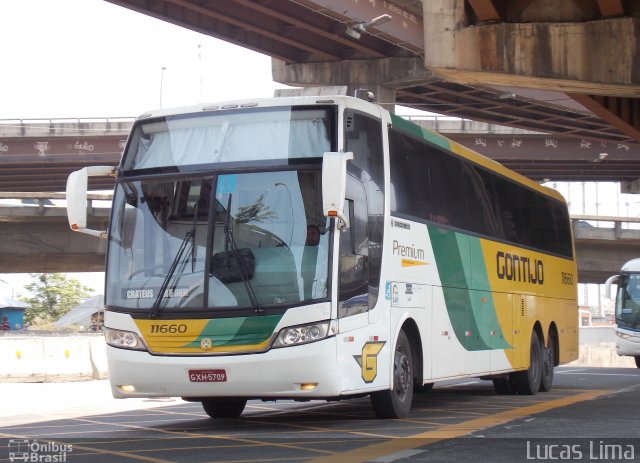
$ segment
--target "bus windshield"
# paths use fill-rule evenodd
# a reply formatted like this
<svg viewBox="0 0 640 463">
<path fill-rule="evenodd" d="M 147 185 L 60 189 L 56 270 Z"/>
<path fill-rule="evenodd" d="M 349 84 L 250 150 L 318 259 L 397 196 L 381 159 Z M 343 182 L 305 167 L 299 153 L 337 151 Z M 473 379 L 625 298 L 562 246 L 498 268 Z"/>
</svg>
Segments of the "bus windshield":
<svg viewBox="0 0 640 463">
<path fill-rule="evenodd" d="M 618 294 L 616 300 L 616 321 L 620 327 L 636 328 L 640 326 L 640 274 L 623 274 L 618 287 Z"/>
<path fill-rule="evenodd" d="M 107 258 L 107 305 L 113 308 L 150 309 L 156 310 L 175 309 L 247 308 L 258 309 L 318 301 L 327 297 L 329 230 L 327 219 L 322 215 L 320 171 L 278 171 L 213 175 L 174 179 L 125 180 L 116 185 Z"/>
<path fill-rule="evenodd" d="M 334 109 L 330 107 L 271 107 L 269 108 L 220 111 L 205 113 L 178 115 L 159 119 L 141 120 L 134 127 L 122 166 L 122 171 L 168 167 L 180 170 L 188 166 L 248 161 L 266 161 L 320 157 L 332 148 L 331 143 L 335 138 L 333 134 Z"/>
</svg>

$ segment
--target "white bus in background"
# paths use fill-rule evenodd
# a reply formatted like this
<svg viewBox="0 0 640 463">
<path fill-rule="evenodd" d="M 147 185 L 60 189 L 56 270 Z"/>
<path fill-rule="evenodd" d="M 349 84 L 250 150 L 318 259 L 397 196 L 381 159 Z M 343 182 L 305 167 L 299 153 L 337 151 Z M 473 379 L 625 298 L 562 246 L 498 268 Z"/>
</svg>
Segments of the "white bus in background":
<svg viewBox="0 0 640 463">
<path fill-rule="evenodd" d="M 605 290 L 607 298 L 611 298 L 611 284 L 617 283 L 618 287 L 615 300 L 616 342 L 616 350 L 619 356 L 633 356 L 636 364 L 640 369 L 640 258 L 636 258 L 627 262 L 622 266 L 620 274 L 612 276 L 607 280 Z"/>
</svg>

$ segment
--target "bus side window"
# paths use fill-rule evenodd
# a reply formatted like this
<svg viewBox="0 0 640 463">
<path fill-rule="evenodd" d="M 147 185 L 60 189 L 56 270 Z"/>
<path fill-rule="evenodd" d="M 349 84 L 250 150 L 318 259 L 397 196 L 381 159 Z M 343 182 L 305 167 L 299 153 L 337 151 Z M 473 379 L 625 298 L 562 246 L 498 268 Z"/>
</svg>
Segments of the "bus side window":
<svg viewBox="0 0 640 463">
<path fill-rule="evenodd" d="M 347 180 L 347 198 L 345 202 L 344 212 L 350 223 L 350 227 L 340 232 L 339 271 L 340 278 L 339 285 L 339 301 L 341 301 L 339 312 L 341 317 L 363 312 L 368 310 L 368 253 L 367 214 L 366 197 L 362 183 L 348 175 Z"/>
</svg>

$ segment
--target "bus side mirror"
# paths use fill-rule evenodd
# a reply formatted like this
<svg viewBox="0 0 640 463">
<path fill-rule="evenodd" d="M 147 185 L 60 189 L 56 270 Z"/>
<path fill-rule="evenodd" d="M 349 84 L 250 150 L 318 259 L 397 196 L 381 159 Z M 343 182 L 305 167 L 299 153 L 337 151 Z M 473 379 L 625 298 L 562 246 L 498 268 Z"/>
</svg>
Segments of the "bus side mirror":
<svg viewBox="0 0 640 463">
<path fill-rule="evenodd" d="M 611 299 L 611 285 L 613 284 L 617 284 L 618 281 L 620 277 L 620 275 L 614 275 L 607 279 L 605 283 L 605 296 L 607 299 Z"/>
<path fill-rule="evenodd" d="M 87 228 L 87 188 L 89 176 L 115 176 L 116 167 L 110 166 L 90 166 L 71 173 L 68 178 L 66 187 L 67 213 L 71 230 L 103 238 L 107 237 L 107 231 L 93 230 Z"/>
<path fill-rule="evenodd" d="M 353 152 L 348 152 L 344 153 L 338 152 L 325 152 L 323 157 L 322 176 L 322 185 L 323 213 L 325 217 L 335 217 L 339 219 L 338 228 L 343 229 L 349 227 L 348 219 L 344 216 L 343 211 L 346 192 L 346 177 L 347 173 L 346 166 L 347 161 L 353 159 Z"/>
</svg>

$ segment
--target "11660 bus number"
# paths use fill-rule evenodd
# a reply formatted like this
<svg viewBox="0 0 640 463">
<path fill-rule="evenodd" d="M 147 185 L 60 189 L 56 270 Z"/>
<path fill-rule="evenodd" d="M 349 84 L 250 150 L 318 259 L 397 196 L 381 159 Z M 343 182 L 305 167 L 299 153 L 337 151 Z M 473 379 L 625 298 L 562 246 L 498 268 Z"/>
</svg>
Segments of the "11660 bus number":
<svg viewBox="0 0 640 463">
<path fill-rule="evenodd" d="M 182 334 L 187 332 L 187 324 L 152 324 L 151 327 L 151 334 L 174 334 L 178 333 Z"/>
</svg>

